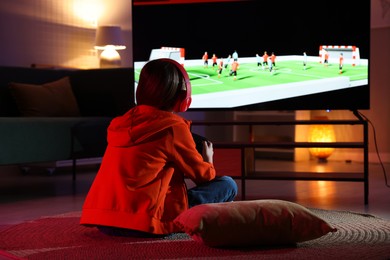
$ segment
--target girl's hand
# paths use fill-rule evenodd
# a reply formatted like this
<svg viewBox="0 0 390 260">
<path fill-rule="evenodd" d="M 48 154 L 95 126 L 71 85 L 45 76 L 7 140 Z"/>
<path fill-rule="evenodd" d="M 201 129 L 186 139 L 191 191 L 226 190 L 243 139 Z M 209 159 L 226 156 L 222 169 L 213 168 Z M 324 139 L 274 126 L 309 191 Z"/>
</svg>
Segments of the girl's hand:
<svg viewBox="0 0 390 260">
<path fill-rule="evenodd" d="M 211 163 L 213 163 L 213 156 L 214 152 L 213 150 L 213 146 L 212 142 L 208 141 L 204 141 L 203 144 L 203 149 L 202 154 L 204 161 Z"/>
</svg>

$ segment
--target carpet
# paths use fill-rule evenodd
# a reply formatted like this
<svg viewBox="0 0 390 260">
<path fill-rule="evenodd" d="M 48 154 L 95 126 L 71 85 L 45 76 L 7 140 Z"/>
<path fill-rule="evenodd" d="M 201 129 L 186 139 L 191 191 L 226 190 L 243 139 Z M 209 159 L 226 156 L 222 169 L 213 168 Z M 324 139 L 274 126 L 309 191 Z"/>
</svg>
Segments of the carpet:
<svg viewBox="0 0 390 260">
<path fill-rule="evenodd" d="M 211 248 L 193 240 L 185 234 L 175 234 L 163 239 L 129 238 L 106 236 L 94 228 L 89 228 L 79 225 L 80 212 L 72 212 L 60 215 L 44 217 L 36 220 L 0 228 L 0 259 L 115 259 L 248 259 L 367 259 L 390 259 L 390 221 L 385 220 L 371 215 L 345 211 L 333 211 L 318 209 L 309 209 L 314 213 L 326 220 L 339 230 L 334 233 L 330 233 L 320 238 L 297 244 L 290 247 L 264 247 L 231 249 L 227 248 Z"/>
</svg>

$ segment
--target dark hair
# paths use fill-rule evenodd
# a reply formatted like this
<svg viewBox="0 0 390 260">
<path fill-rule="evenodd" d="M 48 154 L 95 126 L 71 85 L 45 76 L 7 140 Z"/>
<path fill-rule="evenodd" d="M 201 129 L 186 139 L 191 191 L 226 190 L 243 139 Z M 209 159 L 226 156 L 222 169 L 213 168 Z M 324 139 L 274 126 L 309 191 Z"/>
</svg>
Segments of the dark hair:
<svg viewBox="0 0 390 260">
<path fill-rule="evenodd" d="M 179 69 L 172 63 L 164 59 L 156 59 L 145 64 L 141 71 L 136 93 L 137 105 L 147 105 L 168 111 L 174 107 L 179 97 L 179 94 L 185 81 L 183 76 Z"/>
</svg>

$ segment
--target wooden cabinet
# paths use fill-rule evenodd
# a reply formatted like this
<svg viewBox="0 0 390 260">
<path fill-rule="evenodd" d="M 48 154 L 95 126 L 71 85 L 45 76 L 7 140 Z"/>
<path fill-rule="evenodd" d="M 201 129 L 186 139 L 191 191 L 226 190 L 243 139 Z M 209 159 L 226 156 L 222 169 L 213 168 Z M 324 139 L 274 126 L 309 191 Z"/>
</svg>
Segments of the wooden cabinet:
<svg viewBox="0 0 390 260">
<path fill-rule="evenodd" d="M 238 142 L 293 142 L 295 139 L 295 125 L 291 125 L 259 124 L 250 124 L 245 126 L 241 125 L 235 125 L 233 128 L 233 141 Z M 239 111 L 234 113 L 234 121 L 251 122 L 271 122 L 275 121 L 279 122 L 287 122 L 296 120 L 294 111 L 255 111 L 251 112 Z M 253 149 L 253 158 L 266 159 L 294 160 L 294 148 L 274 147 L 257 147 Z"/>
<path fill-rule="evenodd" d="M 242 191 L 242 199 L 245 199 L 245 180 L 303 180 L 308 181 L 312 180 L 337 181 L 364 182 L 364 203 L 368 205 L 368 196 L 369 192 L 368 187 L 368 122 L 362 118 L 355 120 L 292 120 L 282 119 L 277 117 L 267 118 L 267 120 L 241 120 L 249 118 L 239 117 L 232 121 L 194 121 L 192 125 L 202 125 L 206 127 L 229 125 L 235 126 L 237 130 L 239 126 L 243 126 L 247 127 L 248 133 L 247 132 L 248 139 L 241 139 L 244 133 L 234 133 L 235 139 L 230 142 L 214 142 L 214 148 L 240 149 L 241 153 L 241 162 L 245 162 L 241 164 L 241 175 L 235 178 L 241 179 Z M 357 149 L 362 149 L 364 156 L 363 168 L 361 171 L 324 173 L 305 171 L 263 171 L 256 169 L 254 162 L 254 153 L 255 149 L 274 149 L 279 150 L 286 149 L 292 151 L 297 148 L 309 148 L 311 147 L 325 147 Z M 296 141 L 292 137 L 294 132 L 289 132 L 288 139 L 278 138 L 270 140 L 256 140 L 253 136 L 253 128 L 261 126 L 292 126 L 291 130 L 298 125 L 312 125 L 314 124 L 351 125 L 360 125 L 363 132 L 363 140 L 356 142 L 304 142 Z"/>
</svg>

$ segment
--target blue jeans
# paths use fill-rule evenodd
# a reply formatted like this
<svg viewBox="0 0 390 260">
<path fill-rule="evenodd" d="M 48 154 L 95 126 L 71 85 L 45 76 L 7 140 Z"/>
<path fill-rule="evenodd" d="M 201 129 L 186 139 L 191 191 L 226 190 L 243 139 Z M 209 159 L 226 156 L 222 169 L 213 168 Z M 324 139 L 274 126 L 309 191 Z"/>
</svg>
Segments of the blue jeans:
<svg viewBox="0 0 390 260">
<path fill-rule="evenodd" d="M 233 201 L 236 196 L 238 192 L 238 188 L 236 182 L 231 177 L 227 176 L 218 176 L 213 180 L 194 187 L 187 191 L 188 197 L 189 207 L 191 207 L 202 204 L 209 203 L 228 202 Z"/>
<path fill-rule="evenodd" d="M 209 203 L 227 202 L 232 201 L 236 197 L 238 190 L 236 182 L 232 178 L 228 176 L 220 176 L 211 181 L 197 186 L 192 188 L 187 191 L 188 196 L 189 208 L 200 204 Z M 208 139 L 198 134 L 192 133 L 192 136 L 196 145 L 196 148 L 199 153 L 202 154 L 203 146 L 203 141 L 207 141 Z"/>
</svg>

